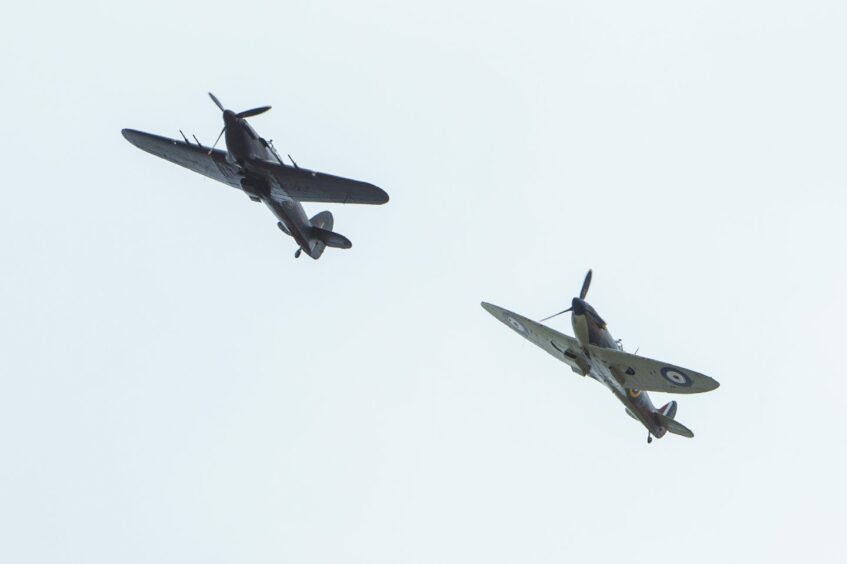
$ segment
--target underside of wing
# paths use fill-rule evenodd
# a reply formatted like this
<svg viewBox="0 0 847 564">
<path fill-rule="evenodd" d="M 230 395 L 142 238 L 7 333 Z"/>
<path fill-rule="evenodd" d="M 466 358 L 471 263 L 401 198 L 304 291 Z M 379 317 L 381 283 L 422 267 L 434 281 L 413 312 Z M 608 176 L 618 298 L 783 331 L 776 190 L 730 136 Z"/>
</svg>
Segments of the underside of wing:
<svg viewBox="0 0 847 564">
<path fill-rule="evenodd" d="M 123 129 L 122 134 L 130 143 L 147 152 L 213 179 L 240 189 L 241 178 L 237 167 L 226 160 L 226 152 L 219 150 L 213 150 L 203 147 L 157 135 L 129 129 Z"/>
<path fill-rule="evenodd" d="M 516 332 L 537 346 L 543 349 L 553 356 L 569 365 L 573 371 L 584 376 L 588 370 L 587 362 L 577 340 L 554 330 L 546 326 L 492 304 L 481 302 L 482 307 L 496 318 Z"/>
<path fill-rule="evenodd" d="M 623 384 L 626 388 L 657 392 L 685 394 L 707 392 L 717 388 L 720 384 L 710 377 L 688 369 L 621 351 L 589 345 L 589 351 L 592 357 L 616 372 L 617 376 L 623 380 Z"/>
<path fill-rule="evenodd" d="M 302 202 L 312 202 L 379 205 L 388 202 L 389 198 L 386 192 L 373 184 L 267 161 L 251 161 L 247 164 L 251 170 L 259 171 L 268 177 L 273 178 L 290 197 Z"/>
</svg>

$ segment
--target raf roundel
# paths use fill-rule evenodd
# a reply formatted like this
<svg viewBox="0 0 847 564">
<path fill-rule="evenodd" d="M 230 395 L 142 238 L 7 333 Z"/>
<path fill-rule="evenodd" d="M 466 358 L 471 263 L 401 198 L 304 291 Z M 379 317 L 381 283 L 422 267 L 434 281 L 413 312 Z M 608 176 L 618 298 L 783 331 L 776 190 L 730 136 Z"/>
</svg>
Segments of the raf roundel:
<svg viewBox="0 0 847 564">
<path fill-rule="evenodd" d="M 683 387 L 687 387 L 692 386 L 693 380 L 680 370 L 675 368 L 665 367 L 660 370 L 662 375 L 667 381 L 676 386 Z"/>
<path fill-rule="evenodd" d="M 510 326 L 515 330 L 522 334 L 526 334 L 526 329 L 522 323 L 510 316 L 506 315 L 505 319 Z"/>
</svg>

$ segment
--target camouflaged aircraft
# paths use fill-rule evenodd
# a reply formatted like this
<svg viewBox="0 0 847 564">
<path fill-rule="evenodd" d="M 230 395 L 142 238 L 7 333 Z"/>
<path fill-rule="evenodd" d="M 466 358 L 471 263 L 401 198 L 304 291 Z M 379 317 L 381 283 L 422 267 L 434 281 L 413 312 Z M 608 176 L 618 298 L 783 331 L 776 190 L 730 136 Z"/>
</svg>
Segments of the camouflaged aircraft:
<svg viewBox="0 0 847 564">
<path fill-rule="evenodd" d="M 705 392 L 716 389 L 720 384 L 710 377 L 685 368 L 624 352 L 619 340 L 615 340 L 608 331 L 606 323 L 585 299 L 593 274 L 589 269 L 578 297 L 574 297 L 570 308 L 541 320 L 542 322 L 564 313 L 571 312 L 572 325 L 576 338 L 562 334 L 540 323 L 486 302 L 481 304 L 489 313 L 531 342 L 565 363 L 577 374 L 590 377 L 607 386 L 626 408 L 626 413 L 644 425 L 648 431 L 647 443 L 652 442 L 652 437 L 660 438 L 668 432 L 690 438 L 694 433 L 676 420 L 677 402 L 672 401 L 657 409 L 653 406 L 647 391 L 685 394 Z"/>
<path fill-rule="evenodd" d="M 309 220 L 300 202 L 349 203 L 378 205 L 386 203 L 389 198 L 386 192 L 371 184 L 300 168 L 289 155 L 292 165 L 285 164 L 271 143 L 260 137 L 245 119 L 270 111 L 271 106 L 264 106 L 236 113 L 225 108 L 213 94 L 209 93 L 211 99 L 223 113 L 224 127 L 212 147 L 204 147 L 194 136 L 195 144 L 191 143 L 181 131 L 182 141 L 130 129 L 121 130 L 123 135 L 131 144 L 145 151 L 243 191 L 255 202 L 263 202 L 278 219 L 277 225 L 280 230 L 294 239 L 298 245 L 295 258 L 304 252 L 313 259 L 318 259 L 327 246 L 336 248 L 349 249 L 353 245 L 346 237 L 332 231 L 334 222 L 331 212 L 323 210 Z M 224 134 L 227 151 L 214 149 Z"/>
</svg>

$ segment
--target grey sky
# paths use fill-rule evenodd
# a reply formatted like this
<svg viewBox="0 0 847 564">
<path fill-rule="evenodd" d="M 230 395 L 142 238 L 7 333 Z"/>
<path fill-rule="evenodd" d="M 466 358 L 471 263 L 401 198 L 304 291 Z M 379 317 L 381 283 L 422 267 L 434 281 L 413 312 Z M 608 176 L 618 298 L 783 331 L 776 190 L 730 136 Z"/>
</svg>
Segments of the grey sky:
<svg viewBox="0 0 847 564">
<path fill-rule="evenodd" d="M 0 21 L 3 182 L 0 261 L 0 563 L 354 562 L 379 563 L 736 561 L 842 561 L 845 501 L 843 329 L 847 272 L 844 224 L 847 144 L 846 9 L 841 2 L 721 2 L 330 3 L 302 2 L 17 3 Z M 233 190 L 143 153 L 119 136 L 122 126 L 178 137 L 178 127 L 210 144 L 222 126 L 208 89 L 234 110 L 273 104 L 253 125 L 304 166 L 373 182 L 392 195 L 386 207 L 328 206 L 353 249 L 295 261 L 292 241 L 279 233 L 269 212 Z M 537 319 L 566 307 L 589 267 L 595 268 L 590 300 L 628 349 L 702 371 L 723 384 L 715 393 L 679 398 L 679 419 L 697 434 L 693 441 L 671 436 L 652 443 L 610 394 L 515 336 L 478 306 L 483 299 Z M 571 333 L 566 318 L 549 324 Z"/>
</svg>

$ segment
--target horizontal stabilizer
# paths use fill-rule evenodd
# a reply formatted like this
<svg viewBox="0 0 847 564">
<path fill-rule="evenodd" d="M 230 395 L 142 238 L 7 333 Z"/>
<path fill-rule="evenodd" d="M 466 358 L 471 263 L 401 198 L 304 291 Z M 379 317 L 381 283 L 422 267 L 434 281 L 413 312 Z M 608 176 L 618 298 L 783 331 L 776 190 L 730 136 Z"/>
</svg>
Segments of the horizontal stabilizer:
<svg viewBox="0 0 847 564">
<path fill-rule="evenodd" d="M 348 249 L 352 247 L 352 242 L 344 236 L 334 232 L 316 227 L 313 227 L 311 233 L 314 238 L 322 242 L 327 246 L 335 248 Z"/>
<path fill-rule="evenodd" d="M 661 412 L 656 412 L 656 416 L 661 426 L 665 427 L 668 432 L 678 435 L 690 438 L 695 437 L 692 431 L 677 421 L 672 418 L 662 414 Z"/>
</svg>

